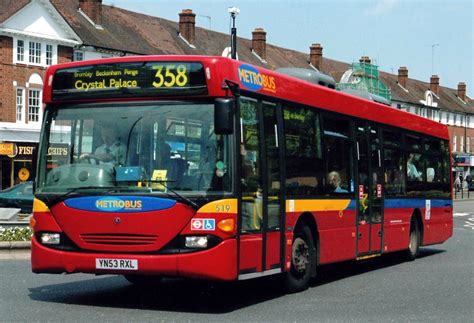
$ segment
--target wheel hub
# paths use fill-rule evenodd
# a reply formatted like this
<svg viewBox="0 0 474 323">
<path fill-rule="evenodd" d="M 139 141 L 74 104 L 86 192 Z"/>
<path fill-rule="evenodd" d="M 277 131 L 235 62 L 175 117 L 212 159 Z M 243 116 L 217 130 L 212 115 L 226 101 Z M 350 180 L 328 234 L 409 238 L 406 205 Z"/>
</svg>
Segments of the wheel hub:
<svg viewBox="0 0 474 323">
<path fill-rule="evenodd" d="M 305 272 L 308 267 L 309 263 L 309 247 L 306 242 L 302 239 L 300 238 L 296 238 L 293 244 L 292 251 L 292 259 L 293 265 L 296 271 L 300 273 L 301 273 Z"/>
</svg>

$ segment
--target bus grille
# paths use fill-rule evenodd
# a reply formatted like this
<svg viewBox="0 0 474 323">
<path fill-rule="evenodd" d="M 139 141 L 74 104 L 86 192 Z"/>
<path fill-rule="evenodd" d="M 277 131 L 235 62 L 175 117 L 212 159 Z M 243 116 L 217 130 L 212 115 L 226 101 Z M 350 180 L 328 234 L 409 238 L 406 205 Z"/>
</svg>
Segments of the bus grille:
<svg viewBox="0 0 474 323">
<path fill-rule="evenodd" d="M 155 243 L 157 239 L 157 236 L 151 235 L 125 234 L 109 234 L 105 233 L 103 234 L 82 234 L 81 238 L 84 242 L 89 244 L 104 245 L 151 245 Z"/>
</svg>

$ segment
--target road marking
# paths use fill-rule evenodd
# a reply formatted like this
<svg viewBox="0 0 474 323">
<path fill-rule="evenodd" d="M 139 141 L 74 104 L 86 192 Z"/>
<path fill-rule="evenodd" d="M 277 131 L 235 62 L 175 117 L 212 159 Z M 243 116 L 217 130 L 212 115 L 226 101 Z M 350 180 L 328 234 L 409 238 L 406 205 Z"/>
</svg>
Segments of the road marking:
<svg viewBox="0 0 474 323">
<path fill-rule="evenodd" d="M 470 215 L 470 213 L 455 213 L 454 212 L 453 217 L 461 217 Z"/>
<path fill-rule="evenodd" d="M 464 227 L 469 227 L 474 230 L 474 218 L 469 218 L 469 219 L 465 221 Z"/>
</svg>

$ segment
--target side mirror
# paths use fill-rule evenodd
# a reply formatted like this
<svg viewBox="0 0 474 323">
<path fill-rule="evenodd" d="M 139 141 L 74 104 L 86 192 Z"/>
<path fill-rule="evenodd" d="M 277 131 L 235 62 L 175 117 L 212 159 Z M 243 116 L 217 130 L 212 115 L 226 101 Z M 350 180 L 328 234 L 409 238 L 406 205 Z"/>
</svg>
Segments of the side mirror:
<svg viewBox="0 0 474 323">
<path fill-rule="evenodd" d="M 214 130 L 215 134 L 220 134 L 224 135 L 233 133 L 233 117 L 235 109 L 235 100 L 232 98 L 215 98 L 214 121 Z"/>
</svg>

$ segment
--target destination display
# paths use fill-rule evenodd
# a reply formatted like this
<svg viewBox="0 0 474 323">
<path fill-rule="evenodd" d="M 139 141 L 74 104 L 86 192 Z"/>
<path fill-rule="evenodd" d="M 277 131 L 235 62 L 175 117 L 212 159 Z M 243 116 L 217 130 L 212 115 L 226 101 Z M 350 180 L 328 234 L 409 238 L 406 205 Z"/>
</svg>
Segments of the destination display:
<svg viewBox="0 0 474 323">
<path fill-rule="evenodd" d="M 58 70 L 54 75 L 52 89 L 53 100 L 73 100 L 89 98 L 110 98 L 133 97 L 164 96 L 199 95 L 207 95 L 207 88 L 203 65 L 201 63 L 189 62 L 129 62 L 125 63 L 91 65 Z"/>
</svg>

